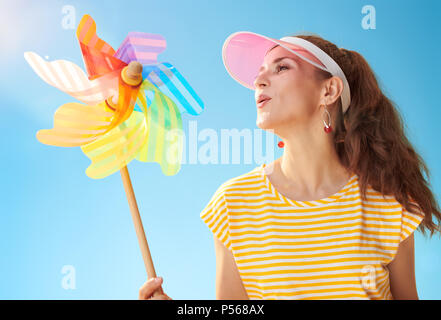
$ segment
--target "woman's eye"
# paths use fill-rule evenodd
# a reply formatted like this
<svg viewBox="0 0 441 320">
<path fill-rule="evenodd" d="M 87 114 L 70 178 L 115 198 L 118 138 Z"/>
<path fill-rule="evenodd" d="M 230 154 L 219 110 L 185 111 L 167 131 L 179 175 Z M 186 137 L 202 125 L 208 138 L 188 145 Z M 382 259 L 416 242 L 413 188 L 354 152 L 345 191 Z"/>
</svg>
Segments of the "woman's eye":
<svg viewBox="0 0 441 320">
<path fill-rule="evenodd" d="M 288 67 L 283 65 L 279 65 L 277 68 L 278 72 L 282 69 L 280 68 L 284 68 L 288 69 Z"/>
</svg>

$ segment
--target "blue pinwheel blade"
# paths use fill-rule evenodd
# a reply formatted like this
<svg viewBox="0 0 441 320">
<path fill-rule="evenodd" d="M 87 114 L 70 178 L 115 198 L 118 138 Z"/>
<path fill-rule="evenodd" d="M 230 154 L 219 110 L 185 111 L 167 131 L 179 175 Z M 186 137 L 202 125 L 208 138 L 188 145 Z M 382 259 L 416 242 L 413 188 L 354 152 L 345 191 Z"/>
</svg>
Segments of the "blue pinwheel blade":
<svg viewBox="0 0 441 320">
<path fill-rule="evenodd" d="M 143 66 L 143 78 L 147 79 L 155 85 L 162 92 L 169 97 L 175 102 L 182 113 L 186 112 L 192 115 L 198 115 L 204 110 L 204 104 L 203 102 L 188 82 L 172 64 L 164 62 L 155 66 L 149 65 Z"/>
</svg>

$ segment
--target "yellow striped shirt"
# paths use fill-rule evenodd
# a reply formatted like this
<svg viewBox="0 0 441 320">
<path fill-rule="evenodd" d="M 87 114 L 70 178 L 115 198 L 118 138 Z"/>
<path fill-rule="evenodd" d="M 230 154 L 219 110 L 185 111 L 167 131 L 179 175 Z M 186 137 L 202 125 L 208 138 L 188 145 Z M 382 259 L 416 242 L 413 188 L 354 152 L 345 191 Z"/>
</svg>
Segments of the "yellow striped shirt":
<svg viewBox="0 0 441 320">
<path fill-rule="evenodd" d="M 217 190 L 199 216 L 218 239 L 232 252 L 249 299 L 393 299 L 390 289 L 389 272 L 386 266 L 396 255 L 399 243 L 408 237 L 418 227 L 424 216 L 410 213 L 392 196 L 384 196 L 370 187 L 367 189 L 366 200 L 362 200 L 357 175 L 353 174 L 344 187 L 332 196 L 314 201 L 295 201 L 286 197 L 277 191 L 272 185 L 264 171 L 265 163 L 248 172 L 224 182 Z"/>
</svg>

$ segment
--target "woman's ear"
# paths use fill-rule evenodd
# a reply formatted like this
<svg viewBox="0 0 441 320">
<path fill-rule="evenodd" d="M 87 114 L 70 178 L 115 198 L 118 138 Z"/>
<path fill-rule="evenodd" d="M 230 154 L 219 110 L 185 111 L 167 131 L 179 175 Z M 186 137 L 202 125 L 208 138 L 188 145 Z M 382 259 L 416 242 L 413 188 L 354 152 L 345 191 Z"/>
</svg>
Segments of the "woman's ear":
<svg viewBox="0 0 441 320">
<path fill-rule="evenodd" d="M 326 104 L 328 106 L 332 105 L 335 102 L 339 99 L 343 90 L 343 82 L 339 77 L 333 76 L 332 77 L 325 80 L 325 84 L 324 87 L 325 93 L 323 99 L 322 104 Z"/>
<path fill-rule="evenodd" d="M 343 86 L 343 82 L 339 77 L 335 76 L 333 76 L 328 80 L 329 86 L 329 93 L 331 101 L 330 103 L 332 104 L 333 103 L 339 99 L 342 93 L 344 85 Z"/>
</svg>

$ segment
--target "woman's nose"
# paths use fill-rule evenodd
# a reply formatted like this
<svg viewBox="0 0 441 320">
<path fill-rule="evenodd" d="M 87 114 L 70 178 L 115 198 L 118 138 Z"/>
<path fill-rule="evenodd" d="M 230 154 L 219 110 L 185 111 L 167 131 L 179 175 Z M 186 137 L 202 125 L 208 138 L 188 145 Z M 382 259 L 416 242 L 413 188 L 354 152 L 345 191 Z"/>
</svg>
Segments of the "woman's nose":
<svg viewBox="0 0 441 320">
<path fill-rule="evenodd" d="M 254 83 L 254 87 L 261 87 L 263 85 L 268 85 L 268 81 L 264 75 L 263 74 L 263 73 L 255 77 Z"/>
</svg>

